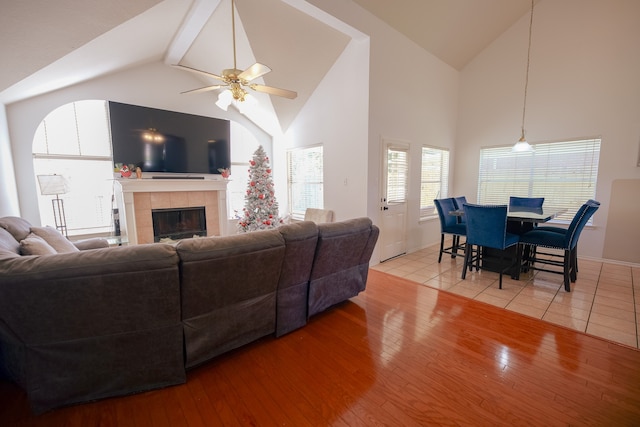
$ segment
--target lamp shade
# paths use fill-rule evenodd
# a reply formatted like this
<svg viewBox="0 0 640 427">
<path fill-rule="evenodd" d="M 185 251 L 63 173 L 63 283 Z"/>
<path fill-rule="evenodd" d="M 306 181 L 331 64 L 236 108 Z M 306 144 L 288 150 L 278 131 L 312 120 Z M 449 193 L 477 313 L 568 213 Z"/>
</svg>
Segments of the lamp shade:
<svg viewBox="0 0 640 427">
<path fill-rule="evenodd" d="M 39 183 L 40 189 L 42 195 L 53 195 L 64 194 L 68 193 L 70 189 L 68 181 L 61 175 L 52 174 L 54 175 L 38 175 L 37 178 Z"/>
</svg>

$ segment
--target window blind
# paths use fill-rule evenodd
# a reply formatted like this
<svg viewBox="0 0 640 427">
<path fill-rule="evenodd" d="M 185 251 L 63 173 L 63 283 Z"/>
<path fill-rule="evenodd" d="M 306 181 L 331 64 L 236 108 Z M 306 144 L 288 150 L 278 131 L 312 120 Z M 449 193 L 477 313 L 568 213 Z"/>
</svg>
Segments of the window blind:
<svg viewBox="0 0 640 427">
<path fill-rule="evenodd" d="M 393 148 L 389 148 L 387 151 L 387 203 L 401 203 L 406 201 L 407 183 L 408 179 L 407 175 L 408 167 L 408 153 L 404 150 Z"/>
<path fill-rule="evenodd" d="M 545 197 L 544 205 L 568 210 L 556 220 L 570 222 L 579 207 L 587 200 L 595 198 L 601 140 L 597 138 L 543 143 L 533 145 L 535 151 L 524 153 L 513 153 L 510 147 L 481 148 L 478 184 L 478 202 L 484 204 L 508 204 L 509 196 L 530 197 Z"/>
<path fill-rule="evenodd" d="M 425 218 L 437 216 L 433 199 L 448 197 L 449 152 L 448 150 L 425 146 L 422 146 L 422 152 L 421 175 L 420 200 L 420 217 Z"/>
</svg>

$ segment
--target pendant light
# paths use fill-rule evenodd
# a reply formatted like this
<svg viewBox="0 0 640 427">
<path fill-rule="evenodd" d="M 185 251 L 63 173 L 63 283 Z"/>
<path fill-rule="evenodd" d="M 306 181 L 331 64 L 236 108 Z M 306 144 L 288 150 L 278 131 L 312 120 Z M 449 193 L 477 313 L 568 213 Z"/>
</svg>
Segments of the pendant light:
<svg viewBox="0 0 640 427">
<path fill-rule="evenodd" d="M 531 12 L 529 30 L 528 50 L 527 55 L 527 62 L 525 78 L 524 96 L 523 107 L 521 130 L 521 136 L 517 143 L 512 147 L 512 152 L 529 152 L 534 151 L 533 147 L 526 141 L 525 134 L 525 120 L 526 110 L 527 94 L 529 74 L 530 62 L 530 56 L 532 33 L 533 14 L 534 4 L 534 0 L 531 0 Z"/>
</svg>

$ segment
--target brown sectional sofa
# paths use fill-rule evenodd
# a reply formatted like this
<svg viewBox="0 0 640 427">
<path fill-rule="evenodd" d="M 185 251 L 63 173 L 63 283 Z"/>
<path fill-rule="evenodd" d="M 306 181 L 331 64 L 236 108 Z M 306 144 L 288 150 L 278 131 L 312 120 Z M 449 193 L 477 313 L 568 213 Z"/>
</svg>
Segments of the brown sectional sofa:
<svg viewBox="0 0 640 427">
<path fill-rule="evenodd" d="M 56 407 L 108 397 L 138 392 L 186 382 L 186 369 L 197 366 L 221 354 L 268 335 L 281 336 L 305 325 L 308 317 L 356 295 L 365 289 L 369 261 L 379 232 L 367 217 L 326 224 L 303 222 L 282 226 L 277 229 L 232 236 L 186 239 L 172 245 L 160 243 L 108 248 L 104 239 L 77 243 L 78 251 L 48 255 L 21 255 L 20 243 L 30 232 L 30 225 L 19 217 L 0 218 L 0 373 L 26 390 L 33 412 L 40 413 Z"/>
</svg>

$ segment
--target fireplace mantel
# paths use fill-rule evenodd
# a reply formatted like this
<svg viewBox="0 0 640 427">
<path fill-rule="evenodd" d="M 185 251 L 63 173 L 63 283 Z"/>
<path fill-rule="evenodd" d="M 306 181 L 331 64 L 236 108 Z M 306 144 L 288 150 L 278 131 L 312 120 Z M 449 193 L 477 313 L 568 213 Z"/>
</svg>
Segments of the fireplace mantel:
<svg viewBox="0 0 640 427">
<path fill-rule="evenodd" d="M 222 179 L 182 179 L 123 178 L 115 180 L 116 199 L 119 212 L 121 235 L 128 240 L 129 244 L 153 243 L 153 225 L 151 219 L 151 209 L 157 209 L 204 206 L 206 211 L 207 235 L 227 235 L 227 181 Z"/>
</svg>

